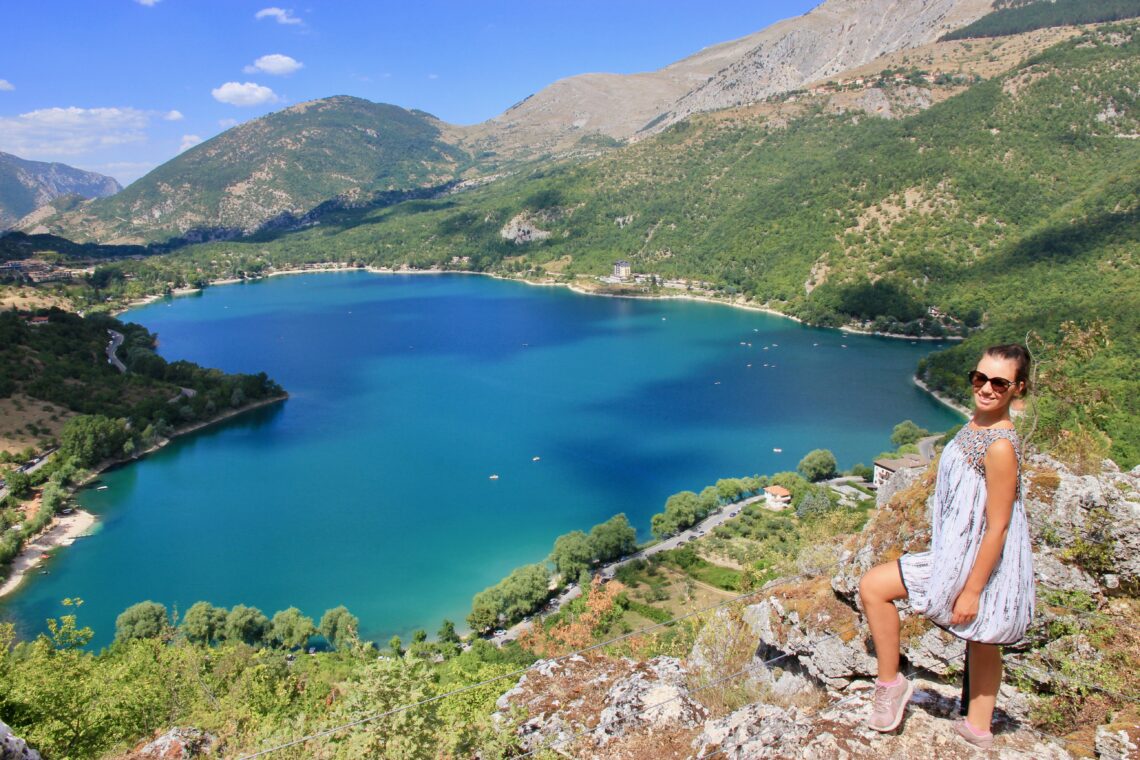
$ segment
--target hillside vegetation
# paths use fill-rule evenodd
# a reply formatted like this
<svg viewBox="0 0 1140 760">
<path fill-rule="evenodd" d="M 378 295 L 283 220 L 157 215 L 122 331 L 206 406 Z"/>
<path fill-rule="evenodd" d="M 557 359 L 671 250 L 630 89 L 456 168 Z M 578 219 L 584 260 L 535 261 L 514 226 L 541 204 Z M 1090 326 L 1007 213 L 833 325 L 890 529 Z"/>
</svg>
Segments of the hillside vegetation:
<svg viewBox="0 0 1140 760">
<path fill-rule="evenodd" d="M 347 96 L 339 96 L 303 103 L 234 127 L 170 160 L 113 197 L 86 204 L 61 216 L 40 221 L 51 232 L 63 230 L 69 238 L 110 242 L 162 242 L 211 239 L 248 233 L 266 226 L 296 226 L 305 222 L 304 216 L 323 203 L 367 204 L 388 193 L 400 194 L 453 181 L 467 156 L 441 138 L 442 123 L 428 114 Z"/>
<path fill-rule="evenodd" d="M 191 247 L 174 255 L 100 268 L 100 289 L 79 297 L 130 296 L 209 278 L 254 276 L 271 267 L 318 261 L 393 266 L 437 266 L 560 279 L 608 273 L 614 259 L 627 258 L 637 272 L 712 282 L 721 292 L 771 306 L 816 323 L 937 333 L 943 324 L 984 327 L 965 347 L 935 357 L 923 368 L 934 387 L 964 398 L 963 372 L 982 342 L 1022 339 L 1032 329 L 1048 344 L 1059 342 L 1061 322 L 1107 324 L 1106 343 L 1086 369 L 1111 397 L 1101 421 L 1113 454 L 1124 465 L 1140 461 L 1140 431 L 1135 427 L 1140 288 L 1135 250 L 1140 230 L 1140 112 L 1134 87 L 1140 79 L 1140 40 L 1133 24 L 1100 27 L 1054 46 L 1003 75 L 968 86 L 918 71 L 888 71 L 863 87 L 894 97 L 922 88 L 955 87 L 960 93 L 905 119 L 882 120 L 858 111 L 829 112 L 827 98 L 794 93 L 764 107 L 692 118 L 640 143 L 591 161 L 540 165 L 477 189 L 377 208 L 333 210 L 310 229 Z M 546 234 L 519 243 L 501 234 L 512 221 Z M 930 318 L 930 306 L 946 316 Z"/>
<path fill-rule="evenodd" d="M 1011 35 L 1041 28 L 1123 20 L 1140 16 L 1140 0 L 1030 0 L 1023 2 L 998 0 L 996 10 L 972 23 L 943 36 L 941 40 L 955 40 L 982 37 L 993 37 Z"/>
</svg>

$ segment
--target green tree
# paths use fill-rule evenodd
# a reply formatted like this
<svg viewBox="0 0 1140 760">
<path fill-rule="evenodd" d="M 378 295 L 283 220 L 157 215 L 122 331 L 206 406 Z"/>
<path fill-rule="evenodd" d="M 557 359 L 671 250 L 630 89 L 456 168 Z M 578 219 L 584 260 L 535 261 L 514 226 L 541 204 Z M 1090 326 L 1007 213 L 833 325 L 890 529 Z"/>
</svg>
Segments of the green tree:
<svg viewBox="0 0 1140 760">
<path fill-rule="evenodd" d="M 442 622 L 439 630 L 437 633 L 437 637 L 440 642 L 453 644 L 457 644 L 461 641 L 456 631 L 455 624 L 450 620 L 445 618 Z"/>
<path fill-rule="evenodd" d="M 339 649 L 346 648 L 358 640 L 359 621 L 343 605 L 326 611 L 322 617 L 319 626 L 319 632 L 334 648 Z"/>
<path fill-rule="evenodd" d="M 810 452 L 799 462 L 797 469 L 808 481 L 815 482 L 833 477 L 837 474 L 837 462 L 835 456 L 827 449 L 817 449 Z"/>
<path fill-rule="evenodd" d="M 891 442 L 897 448 L 909 444 L 915 443 L 921 438 L 929 435 L 929 431 L 920 427 L 910 420 L 905 420 L 895 425 L 891 435 Z"/>
<path fill-rule="evenodd" d="M 388 648 L 394 657 L 401 658 L 404 656 L 404 651 L 401 637 L 397 635 L 393 635 L 388 642 Z"/>
<path fill-rule="evenodd" d="M 227 616 L 225 626 L 225 638 L 231 641 L 240 641 L 253 646 L 263 645 L 270 630 L 270 621 L 260 610 L 254 607 L 238 604 L 233 607 Z"/>
<path fill-rule="evenodd" d="M 595 556 L 594 548 L 586 534 L 580 530 L 576 530 L 558 537 L 555 541 L 549 560 L 554 566 L 556 571 L 565 579 L 575 578 L 583 569 L 588 568 Z"/>
<path fill-rule="evenodd" d="M 802 498 L 796 508 L 797 515 L 802 519 L 811 519 L 827 513 L 834 507 L 824 489 L 820 488 L 813 488 Z"/>
<path fill-rule="evenodd" d="M 358 758 L 390 758 L 402 760 L 430 760 L 436 756 L 439 702 L 422 703 L 434 695 L 436 675 L 421 659 L 380 660 L 370 663 L 361 678 L 358 686 L 339 702 L 335 717 L 338 721 L 354 719 L 363 714 L 382 715 L 344 737 L 339 756 Z M 418 705 L 409 709 L 396 710 L 412 704 Z"/>
<path fill-rule="evenodd" d="M 198 601 L 189 608 L 181 619 L 180 627 L 187 640 L 196 643 L 209 644 L 223 637 L 228 613 L 226 609 L 217 607 L 205 601 Z"/>
<path fill-rule="evenodd" d="M 593 556 L 603 562 L 608 562 L 629 554 L 636 550 L 636 531 L 632 526 L 624 513 L 619 513 L 605 522 L 594 526 L 590 531 L 589 540 L 592 550 Z"/>
<path fill-rule="evenodd" d="M 170 627 L 167 610 L 164 605 L 149 600 L 132 605 L 117 616 L 115 627 L 115 641 L 119 642 L 134 639 L 156 638 L 167 633 Z"/>
<path fill-rule="evenodd" d="M 26 498 L 30 495 L 32 483 L 32 476 L 24 472 L 16 470 L 11 470 L 6 473 L 0 474 L 0 479 L 5 481 L 9 494 L 18 499 L 22 499 Z"/>
<path fill-rule="evenodd" d="M 276 612 L 272 618 L 270 638 L 278 646 L 289 649 L 299 649 L 306 646 L 310 638 L 318 632 L 311 618 L 302 614 L 300 610 L 292 606 L 285 610 Z"/>
<path fill-rule="evenodd" d="M 77 415 L 66 422 L 61 433 L 60 456 L 66 458 L 74 458 L 80 466 L 89 466 L 101 461 L 121 454 L 123 446 L 130 437 L 125 420 L 109 418 L 103 415 Z"/>
<path fill-rule="evenodd" d="M 506 613 L 506 604 L 503 594 L 497 586 L 492 586 L 476 594 L 472 601 L 472 610 L 467 617 L 467 622 L 474 631 L 482 633 L 494 628 L 498 625 Z"/>
</svg>

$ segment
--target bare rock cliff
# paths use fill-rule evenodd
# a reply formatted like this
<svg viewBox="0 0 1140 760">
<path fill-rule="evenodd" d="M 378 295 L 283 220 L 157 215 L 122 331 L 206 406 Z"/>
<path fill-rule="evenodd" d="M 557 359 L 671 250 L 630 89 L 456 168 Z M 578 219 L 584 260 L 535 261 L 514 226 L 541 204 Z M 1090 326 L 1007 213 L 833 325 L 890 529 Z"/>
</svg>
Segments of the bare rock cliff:
<svg viewBox="0 0 1140 760">
<path fill-rule="evenodd" d="M 545 152 L 581 149 L 583 136 L 598 135 L 621 140 L 652 133 L 697 112 L 728 108 L 761 100 L 770 95 L 792 90 L 899 50 L 930 43 L 948 31 L 970 23 L 991 10 L 991 0 L 828 0 L 807 14 L 781 22 L 749 36 L 713 46 L 657 71 L 625 75 L 593 73 L 563 79 L 522 101 L 495 118 L 464 130 L 464 138 L 471 150 L 488 150 L 507 155 L 535 156 Z"/>
</svg>

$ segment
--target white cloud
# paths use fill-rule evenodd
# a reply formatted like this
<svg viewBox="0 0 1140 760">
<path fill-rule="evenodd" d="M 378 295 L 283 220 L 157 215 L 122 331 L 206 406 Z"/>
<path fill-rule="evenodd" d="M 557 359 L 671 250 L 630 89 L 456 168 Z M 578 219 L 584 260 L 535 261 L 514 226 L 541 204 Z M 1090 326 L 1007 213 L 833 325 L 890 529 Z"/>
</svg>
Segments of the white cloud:
<svg viewBox="0 0 1140 760">
<path fill-rule="evenodd" d="M 426 77 L 430 80 L 435 80 L 439 79 L 439 74 L 433 73 L 429 73 Z"/>
<path fill-rule="evenodd" d="M 15 86 L 7 80 L 3 79 L 0 79 L 0 91 L 11 91 L 15 90 Z"/>
<path fill-rule="evenodd" d="M 279 98 L 270 88 L 250 82 L 241 83 L 235 82 L 227 82 L 212 90 L 211 94 L 217 101 L 237 106 L 252 106 L 276 102 Z"/>
<path fill-rule="evenodd" d="M 260 20 L 266 18 L 276 19 L 277 23 L 290 25 L 301 24 L 302 20 L 293 16 L 292 9 L 288 10 L 277 7 L 268 7 L 258 11 L 255 15 L 256 20 Z"/>
<path fill-rule="evenodd" d="M 287 55 L 279 54 L 268 54 L 260 57 L 252 64 L 245 67 L 244 72 L 249 74 L 261 72 L 273 75 L 286 75 L 291 74 L 304 67 L 302 63 Z"/>
<path fill-rule="evenodd" d="M 0 149 L 23 157 L 36 159 L 78 155 L 102 148 L 144 141 L 149 118 L 146 112 L 131 108 L 61 108 L 57 107 L 28 112 L 14 117 L 0 117 Z"/>
<path fill-rule="evenodd" d="M 179 121 L 184 118 L 183 114 L 177 110 L 171 110 L 164 114 L 162 118 L 167 121 Z"/>
<path fill-rule="evenodd" d="M 183 135 L 179 149 L 179 152 L 183 152 L 196 145 L 202 142 L 202 138 L 200 136 L 192 134 L 186 134 L 188 135 Z"/>
<path fill-rule="evenodd" d="M 148 7 L 154 7 L 161 0 L 134 0 L 139 4 Z"/>
<path fill-rule="evenodd" d="M 218 121 L 218 125 L 223 129 L 228 129 L 235 126 L 239 123 L 237 119 L 229 118 L 225 118 Z"/>
</svg>

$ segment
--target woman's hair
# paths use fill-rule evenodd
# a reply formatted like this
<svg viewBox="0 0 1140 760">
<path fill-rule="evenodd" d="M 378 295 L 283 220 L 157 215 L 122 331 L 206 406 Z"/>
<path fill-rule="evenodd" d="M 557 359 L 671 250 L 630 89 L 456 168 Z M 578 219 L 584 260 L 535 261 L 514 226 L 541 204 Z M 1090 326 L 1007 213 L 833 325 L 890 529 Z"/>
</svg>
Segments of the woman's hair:
<svg viewBox="0 0 1140 760">
<path fill-rule="evenodd" d="M 1015 362 L 1016 366 L 1015 380 L 1024 383 L 1024 392 L 1028 392 L 1028 388 L 1031 359 L 1029 352 L 1025 347 L 1019 344 L 1002 344 L 989 347 L 984 351 L 984 355 L 990 356 Z"/>
</svg>

